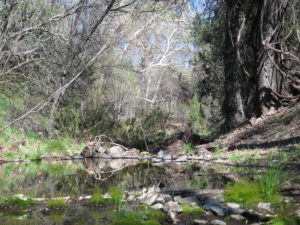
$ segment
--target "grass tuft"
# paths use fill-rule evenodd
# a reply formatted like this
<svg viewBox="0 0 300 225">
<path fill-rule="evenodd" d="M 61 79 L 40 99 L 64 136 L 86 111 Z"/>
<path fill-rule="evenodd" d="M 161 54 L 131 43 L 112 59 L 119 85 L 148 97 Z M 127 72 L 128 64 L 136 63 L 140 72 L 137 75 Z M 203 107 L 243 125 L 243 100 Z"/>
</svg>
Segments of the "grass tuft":
<svg viewBox="0 0 300 225">
<path fill-rule="evenodd" d="M 57 199 L 59 200 L 50 200 L 47 204 L 47 208 L 52 209 L 64 208 L 68 206 L 68 204 L 63 200 Z"/>
<path fill-rule="evenodd" d="M 250 206 L 252 206 L 260 202 L 269 202 L 275 205 L 281 203 L 283 199 L 282 198 L 279 193 L 279 189 L 283 183 L 282 180 L 283 175 L 281 167 L 275 167 L 268 170 L 265 174 L 258 177 L 252 182 L 246 179 L 245 179 L 233 184 L 228 184 L 225 189 L 225 194 L 224 196 L 227 201 L 231 201 L 241 203 Z"/>
</svg>

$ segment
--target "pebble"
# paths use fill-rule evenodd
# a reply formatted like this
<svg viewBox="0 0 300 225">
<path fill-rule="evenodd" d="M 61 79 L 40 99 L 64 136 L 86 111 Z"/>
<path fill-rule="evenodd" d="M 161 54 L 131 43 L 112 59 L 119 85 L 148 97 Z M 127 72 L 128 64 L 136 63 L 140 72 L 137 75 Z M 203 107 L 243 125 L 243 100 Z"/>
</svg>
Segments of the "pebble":
<svg viewBox="0 0 300 225">
<path fill-rule="evenodd" d="M 236 209 L 240 208 L 240 205 L 236 203 L 226 203 L 227 206 L 231 208 Z"/>
</svg>

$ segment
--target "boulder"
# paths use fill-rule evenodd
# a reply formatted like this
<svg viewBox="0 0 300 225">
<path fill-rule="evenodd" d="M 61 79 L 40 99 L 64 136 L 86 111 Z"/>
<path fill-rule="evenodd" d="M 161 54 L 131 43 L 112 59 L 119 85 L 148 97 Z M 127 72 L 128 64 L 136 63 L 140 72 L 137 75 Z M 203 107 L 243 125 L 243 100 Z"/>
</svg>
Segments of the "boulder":
<svg viewBox="0 0 300 225">
<path fill-rule="evenodd" d="M 92 158 L 108 158 L 111 157 L 107 154 L 103 152 L 95 152 L 92 154 Z"/>
<path fill-rule="evenodd" d="M 124 153 L 124 151 L 122 147 L 118 146 L 114 146 L 112 147 L 107 150 L 106 149 L 106 153 L 112 157 L 122 157 Z"/>
<path fill-rule="evenodd" d="M 101 153 L 105 153 L 106 151 L 106 149 L 104 147 L 100 146 L 97 150 L 96 152 Z"/>
<path fill-rule="evenodd" d="M 141 152 L 137 149 L 133 148 L 134 149 L 130 149 L 130 150 L 125 152 L 123 155 L 124 156 L 130 157 L 128 156 L 133 157 L 138 157 L 140 153 Z"/>
<path fill-rule="evenodd" d="M 97 146 L 98 144 L 95 142 L 91 142 L 86 145 L 88 146 L 85 146 L 81 153 L 79 154 L 83 157 L 87 158 L 92 157 L 93 153 L 96 152 Z"/>
</svg>

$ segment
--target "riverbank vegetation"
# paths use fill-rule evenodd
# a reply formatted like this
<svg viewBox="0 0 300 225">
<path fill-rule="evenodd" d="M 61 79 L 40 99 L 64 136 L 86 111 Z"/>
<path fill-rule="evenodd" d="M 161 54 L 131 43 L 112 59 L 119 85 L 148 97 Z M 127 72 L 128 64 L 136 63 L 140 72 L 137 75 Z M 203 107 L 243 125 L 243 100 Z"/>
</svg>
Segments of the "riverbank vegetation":
<svg viewBox="0 0 300 225">
<path fill-rule="evenodd" d="M 116 142 L 127 146 L 154 152 L 158 149 L 165 147 L 176 138 L 182 139 L 187 143 L 199 144 L 206 141 L 205 136 L 213 137 L 243 124 L 253 118 L 263 118 L 285 107 L 295 104 L 299 96 L 297 72 L 298 60 L 296 45 L 297 39 L 298 22 L 292 19 L 298 9 L 298 3 L 274 5 L 268 2 L 272 11 L 281 13 L 273 18 L 271 12 L 259 23 L 255 22 L 266 5 L 235 1 L 230 4 L 226 2 L 202 1 L 203 2 L 187 1 L 140 1 L 125 2 L 112 0 L 104 3 L 96 1 L 86 2 L 77 1 L 70 5 L 65 1 L 30 0 L 26 2 L 13 1 L 2 4 L 0 15 L 2 19 L 1 42 L 1 98 L 0 107 L 1 143 L 10 149 L 21 143 L 35 146 L 30 153 L 26 153 L 20 158 L 39 158 L 44 152 L 57 153 L 60 148 L 64 156 L 68 150 L 81 147 L 80 142 L 91 140 L 97 135 L 104 134 L 110 137 Z M 278 74 L 276 88 L 267 85 L 267 80 L 274 80 L 273 74 Z M 230 16 L 236 5 L 239 9 L 234 18 Z M 286 49 L 277 48 L 273 43 L 282 43 Z M 261 44 L 262 38 L 268 40 L 267 48 Z M 280 34 L 276 35 L 270 31 L 277 29 Z M 282 56 L 285 64 L 276 60 Z M 263 71 L 269 71 L 264 80 Z M 233 37 L 232 42 L 228 41 L 231 33 Z M 277 22 L 282 25 L 280 29 L 276 27 Z M 289 38 L 280 39 L 281 35 Z M 248 37 L 255 37 L 253 42 Z M 14 157 L 8 153 L 8 158 Z"/>
<path fill-rule="evenodd" d="M 297 204 L 299 194 L 300 124 L 300 3 L 296 0 L 262 1 L 218 0 L 104 0 L 26 0 L 0 1 L 0 175 L 5 180 L 0 180 L 0 207 L 33 207 L 34 203 L 30 199 L 41 193 L 28 192 L 29 199 L 15 198 L 14 184 L 39 179 L 39 173 L 45 174 L 47 185 L 62 174 L 66 183 L 73 179 L 73 173 L 79 176 L 76 186 L 83 182 L 103 181 L 128 166 L 125 161 L 112 161 L 120 156 L 142 161 L 147 166 L 157 163 L 170 163 L 173 171 L 165 176 L 171 177 L 186 171 L 194 178 L 188 181 L 188 188 L 195 190 L 211 188 L 212 179 L 216 187 L 226 191 L 223 196 L 228 203 L 235 202 L 254 208 L 260 203 L 264 206 L 270 204 L 278 214 L 277 218 L 260 218 L 259 222 L 281 225 L 297 223 L 299 218 L 294 212 L 288 219 L 278 208 L 294 208 L 284 204 L 290 201 L 285 195 L 291 195 Z M 92 196 L 83 203 L 88 207 L 110 206 L 117 210 L 113 224 L 161 224 L 162 217 L 158 212 L 149 208 L 126 211 L 125 191 L 116 178 L 105 190 L 111 199 L 104 198 L 101 185 L 90 185 L 88 192 Z M 175 202 L 176 213 L 169 210 L 167 214 L 174 223 L 178 212 L 191 217 L 198 216 L 205 209 Z M 62 165 L 43 164 L 42 159 L 70 160 L 75 159 L 86 160 L 79 170 L 72 162 Z M 194 161 L 231 165 L 229 170 L 205 168 L 195 170 Z M 63 200 L 54 200 L 47 203 L 49 208 L 67 208 L 71 206 Z M 94 167 L 87 159 L 93 157 L 112 159 Z M 1 172 L 1 163 L 15 162 L 37 160 L 37 164 L 6 165 Z M 140 181 L 134 188 L 148 190 L 146 183 Z M 79 188 L 70 188 L 70 195 L 78 197 Z M 14 170 L 23 175 L 11 178 L 7 175 Z M 162 179 L 156 185 L 162 189 L 167 181 Z M 287 170 L 294 175 L 284 180 Z M 211 221 L 216 212 L 207 206 L 214 214 L 208 216 Z M 86 171 L 90 176 L 81 180 Z M 185 179 L 174 182 L 175 187 Z M 65 186 L 61 184 L 57 189 L 63 190 Z M 53 184 L 49 193 L 54 194 Z M 178 164 L 185 163 L 183 170 Z M 201 172 L 211 176 L 202 177 Z M 140 178 L 145 174 L 135 173 Z"/>
</svg>

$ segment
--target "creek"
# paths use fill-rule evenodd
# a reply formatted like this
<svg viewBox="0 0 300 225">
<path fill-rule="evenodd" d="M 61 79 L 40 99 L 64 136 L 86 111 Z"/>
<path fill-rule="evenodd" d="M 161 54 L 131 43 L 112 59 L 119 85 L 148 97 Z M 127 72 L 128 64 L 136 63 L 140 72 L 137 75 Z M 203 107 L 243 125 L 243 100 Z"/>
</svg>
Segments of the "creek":
<svg viewBox="0 0 300 225">
<path fill-rule="evenodd" d="M 148 161 L 126 160 L 83 159 L 85 160 L 63 161 L 46 161 L 19 163 L 9 163 L 0 165 L 0 189 L 1 199 L 6 199 L 17 194 L 21 194 L 37 201 L 32 206 L 22 207 L 13 205 L 0 208 L 0 224 L 5 225 L 50 224 L 48 225 L 61 224 L 112 224 L 114 219 L 113 212 L 117 208 L 113 205 L 108 206 L 100 205 L 88 205 L 88 199 L 101 189 L 106 194 L 111 187 L 119 187 L 127 195 L 139 193 L 150 188 L 155 187 L 162 192 L 172 195 L 172 193 L 188 191 L 207 191 L 207 193 L 221 193 L 228 182 L 233 182 L 241 177 L 252 175 L 258 170 L 223 166 L 216 164 L 177 164 L 172 162 L 152 164 Z M 52 199 L 61 199 L 68 204 L 63 207 L 59 208 L 50 208 L 48 202 Z M 212 219 L 218 217 L 212 214 L 207 214 L 203 217 Z M 125 204 L 124 208 L 136 207 L 136 204 Z M 232 222 L 228 219 L 227 224 L 245 224 L 240 222 Z M 172 224 L 171 220 L 166 220 L 163 224 Z M 191 224 L 188 222 L 181 224 Z"/>
</svg>

